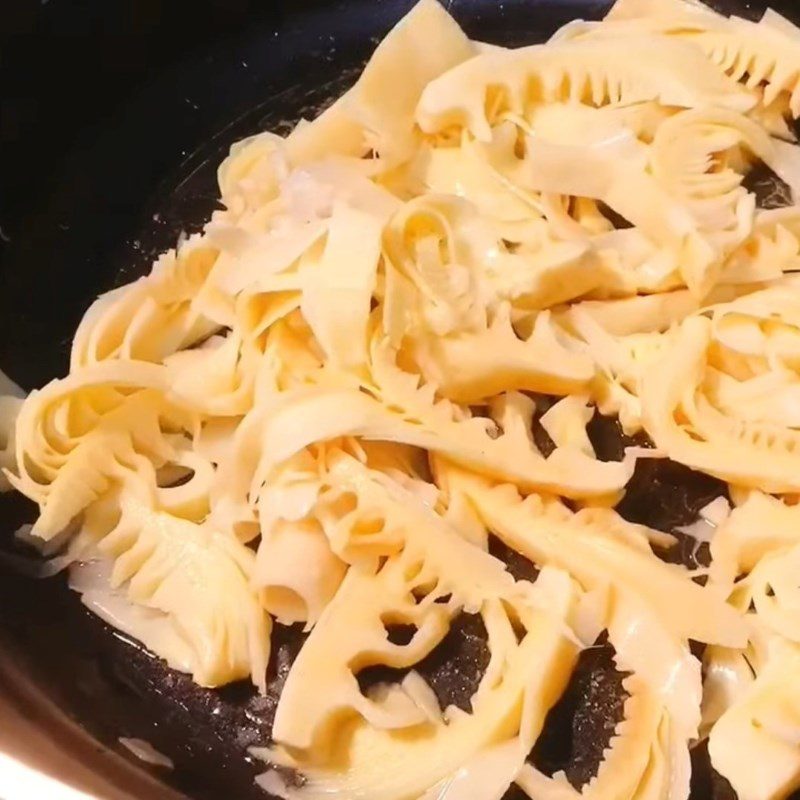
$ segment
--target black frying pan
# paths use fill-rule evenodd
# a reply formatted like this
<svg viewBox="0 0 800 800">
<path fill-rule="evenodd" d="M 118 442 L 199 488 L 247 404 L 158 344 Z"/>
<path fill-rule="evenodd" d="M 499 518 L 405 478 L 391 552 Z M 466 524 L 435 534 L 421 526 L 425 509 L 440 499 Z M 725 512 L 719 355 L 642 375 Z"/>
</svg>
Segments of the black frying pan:
<svg viewBox="0 0 800 800">
<path fill-rule="evenodd" d="M 181 231 L 197 231 L 215 206 L 215 167 L 235 140 L 263 129 L 286 132 L 300 116 L 311 116 L 348 86 L 380 37 L 413 4 L 412 0 L 347 0 L 303 3 L 296 0 L 115 0 L 28 0 L 4 0 L 0 21 L 0 227 L 0 367 L 27 389 L 65 372 L 69 339 L 83 311 L 97 294 L 146 272 L 155 254 L 173 245 Z M 143 738 L 175 761 L 174 772 L 151 771 L 194 800 L 264 800 L 252 782 L 260 766 L 243 755 L 247 746 L 265 743 L 282 680 L 302 639 L 298 630 L 276 627 L 270 691 L 264 699 L 243 683 L 213 693 L 195 687 L 187 677 L 171 671 L 87 613 L 59 579 L 36 583 L 0 566 L 0 629 L 4 658 L 29 676 L 12 690 L 24 711 L 47 721 L 47 731 L 73 737 L 75 756 L 124 782 L 136 796 L 153 798 L 159 791 L 132 774 L 122 775 L 120 736 Z M 621 707 L 619 680 L 605 648 L 599 647 L 584 658 L 567 696 L 550 719 L 536 758 L 544 769 L 568 768 L 578 782 L 591 775 Z M 507 45 L 539 42 L 571 18 L 600 18 L 610 4 L 604 0 L 449 0 L 448 7 L 472 37 Z M 628 517 L 665 529 L 679 525 L 719 491 L 720 486 L 675 467 L 657 471 L 649 464 L 626 498 Z M 427 669 L 437 689 L 456 702 L 464 701 L 483 656 L 480 630 L 462 623 Z M 726 800 L 734 795 L 697 749 L 692 800 Z M 0 495 L 1 542 L 32 513 L 22 500 Z M 593 429 L 600 451 L 619 450 L 619 433 L 613 424 L 598 420 Z M 759 17 L 765 3 L 719 0 L 713 4 L 723 12 Z M 54 710 L 79 723 L 97 743 L 101 756 L 88 759 L 92 746 Z M 773 8 L 800 19 L 797 0 L 774 0 Z"/>
</svg>

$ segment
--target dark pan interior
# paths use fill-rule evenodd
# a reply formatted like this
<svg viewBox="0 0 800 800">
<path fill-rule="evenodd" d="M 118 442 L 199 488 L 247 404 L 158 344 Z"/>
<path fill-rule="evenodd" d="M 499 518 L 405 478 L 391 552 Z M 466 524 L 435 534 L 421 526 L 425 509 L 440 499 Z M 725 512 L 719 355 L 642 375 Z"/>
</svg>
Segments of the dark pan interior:
<svg viewBox="0 0 800 800">
<path fill-rule="evenodd" d="M 376 42 L 412 4 L 411 0 L 357 0 L 330 2 L 232 0 L 83 2 L 5 2 L 0 20 L 0 100 L 0 367 L 27 389 L 65 372 L 68 343 L 79 317 L 97 294 L 146 272 L 155 254 L 173 245 L 182 231 L 197 231 L 216 204 L 215 167 L 235 140 L 263 129 L 286 132 L 300 116 L 312 116 L 349 85 Z M 37 583 L 0 566 L 0 635 L 5 653 L 28 675 L 39 703 L 58 707 L 110 750 L 130 757 L 117 742 L 119 736 L 143 738 L 175 761 L 175 771 L 155 773 L 189 797 L 202 800 L 265 798 L 251 781 L 259 766 L 243 755 L 246 747 L 264 742 L 285 669 L 301 638 L 295 630 L 283 631 L 276 641 L 271 694 L 260 699 L 243 683 L 213 693 L 195 687 L 187 677 L 171 671 L 87 613 L 59 579 Z M 509 45 L 540 41 L 569 19 L 601 17 L 610 3 L 593 0 L 451 0 L 447 5 L 473 38 Z M 638 516 L 678 503 L 675 485 L 650 477 Z M 0 495 L 0 543 L 32 513 L 21 500 Z M 698 779 L 694 800 L 732 797 L 730 790 L 705 771 Z M 715 2 L 719 10 L 757 17 L 763 3 Z M 797 0 L 778 0 L 773 7 L 791 17 Z"/>
</svg>

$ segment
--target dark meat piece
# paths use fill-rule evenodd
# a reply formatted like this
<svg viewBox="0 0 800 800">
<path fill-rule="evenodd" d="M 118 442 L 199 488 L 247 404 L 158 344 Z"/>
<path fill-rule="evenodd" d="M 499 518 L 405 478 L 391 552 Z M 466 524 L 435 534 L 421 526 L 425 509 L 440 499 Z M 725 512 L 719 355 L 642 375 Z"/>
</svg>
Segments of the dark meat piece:
<svg viewBox="0 0 800 800">
<path fill-rule="evenodd" d="M 634 446 L 643 447 L 652 447 L 652 443 L 646 435 L 642 433 L 633 437 L 625 435 L 617 418 L 605 416 L 596 411 L 586 428 L 589 439 L 595 451 L 597 458 L 602 461 L 622 461 L 625 454 L 625 448 Z"/>
<path fill-rule="evenodd" d="M 454 620 L 446 637 L 425 659 L 417 664 L 415 668 L 427 681 L 433 689 L 443 709 L 452 704 L 465 711 L 471 711 L 471 698 L 475 693 L 490 661 L 490 652 L 488 646 L 488 635 L 481 616 L 477 614 L 462 614 Z"/>
<path fill-rule="evenodd" d="M 667 459 L 643 459 L 638 462 L 633 476 L 626 489 L 625 497 L 617 507 L 618 513 L 629 521 L 646 525 L 657 530 L 670 532 L 678 538 L 678 543 L 666 553 L 660 554 L 665 560 L 692 568 L 709 563 L 710 556 L 707 544 L 698 545 L 696 540 L 677 531 L 678 527 L 690 525 L 698 519 L 700 510 L 718 496 L 728 497 L 727 487 L 725 483 L 707 475 L 693 471 L 687 467 Z"/>
<path fill-rule="evenodd" d="M 791 189 L 782 179 L 763 162 L 758 162 L 745 177 L 742 184 L 747 190 L 756 195 L 756 205 L 762 209 L 772 209 L 785 207 L 793 205 Z"/>
<path fill-rule="evenodd" d="M 530 800 L 527 794 L 518 786 L 516 784 L 512 784 L 500 800 Z"/>
<path fill-rule="evenodd" d="M 655 548 L 654 551 L 659 558 L 668 563 L 682 565 L 691 570 L 709 566 L 711 561 L 710 545 L 706 542 L 699 542 L 691 536 L 678 531 L 672 531 L 672 535 L 677 539 L 677 543 L 668 549 Z M 704 586 L 707 581 L 707 576 L 703 575 L 693 578 L 698 584 Z"/>
<path fill-rule="evenodd" d="M 537 394 L 530 393 L 530 397 L 534 400 L 536 406 L 536 410 L 534 414 L 532 428 L 532 433 L 535 444 L 544 457 L 548 457 L 555 449 L 555 444 L 547 432 L 545 431 L 540 422 L 541 417 L 561 398 L 547 395 Z"/>
<path fill-rule="evenodd" d="M 690 651 L 695 658 L 702 662 L 707 647 L 706 643 L 701 642 L 690 639 L 688 642 Z"/>
<path fill-rule="evenodd" d="M 702 508 L 718 496 L 728 496 L 726 483 L 667 459 L 640 459 L 625 491 L 625 496 L 616 508 L 617 512 L 628 521 L 645 525 L 657 530 L 671 533 L 679 540 L 675 546 L 657 554 L 665 561 L 682 564 L 691 569 L 709 564 L 710 555 L 707 543 L 699 544 L 691 537 L 681 533 L 677 528 L 689 525 L 696 521 Z M 587 432 L 600 460 L 622 460 L 625 448 L 632 446 L 649 447 L 653 444 L 644 433 L 631 438 L 625 435 L 616 419 L 596 414 L 587 427 Z"/>
<path fill-rule="evenodd" d="M 603 216 L 618 230 L 629 229 L 634 227 L 632 223 L 605 203 L 601 202 L 598 202 L 598 209 Z"/>
<path fill-rule="evenodd" d="M 366 668 L 357 675 L 362 693 L 379 682 L 399 682 L 412 669 L 424 677 L 435 693 L 442 709 L 454 704 L 464 711 L 471 712 L 471 698 L 475 693 L 489 663 L 488 636 L 481 615 L 462 613 L 453 620 L 449 632 L 438 646 L 424 659 L 409 669 L 396 669 L 380 665 Z"/>
<path fill-rule="evenodd" d="M 625 675 L 617 670 L 614 660 L 615 651 L 604 633 L 594 645 L 581 653 L 567 689 L 548 715 L 541 735 L 529 757 L 529 761 L 544 774 L 550 775 L 563 770 L 572 786 L 579 789 L 595 776 L 617 726 L 624 719 L 624 704 L 628 696 L 622 685 Z"/>
<path fill-rule="evenodd" d="M 515 550 L 509 547 L 498 537 L 491 535 L 489 539 L 489 553 L 505 563 L 509 573 L 513 576 L 515 580 L 526 580 L 534 583 L 540 571 L 537 566 L 526 557 Z"/>
<path fill-rule="evenodd" d="M 644 434 L 634 437 L 629 437 L 624 434 L 618 421 L 615 417 L 602 416 L 597 410 L 585 429 L 598 459 L 602 461 L 621 461 L 624 456 L 624 448 L 631 446 L 649 447 L 653 445 Z M 555 448 L 555 444 L 540 424 L 540 418 L 562 398 L 548 395 L 529 393 L 536 405 L 532 431 L 535 443 L 545 457 L 549 456 Z"/>
</svg>

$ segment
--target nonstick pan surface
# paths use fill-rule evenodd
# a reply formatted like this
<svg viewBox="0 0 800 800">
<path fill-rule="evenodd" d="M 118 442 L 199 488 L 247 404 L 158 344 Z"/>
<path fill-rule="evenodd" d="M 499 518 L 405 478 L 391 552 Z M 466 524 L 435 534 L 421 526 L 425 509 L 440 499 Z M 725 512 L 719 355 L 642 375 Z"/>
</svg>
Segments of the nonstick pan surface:
<svg viewBox="0 0 800 800">
<path fill-rule="evenodd" d="M 375 44 L 412 5 L 412 0 L 358 0 L 310 3 L 233 0 L 86 2 L 13 2 L 0 21 L 2 107 L 0 111 L 0 367 L 27 390 L 65 372 L 69 340 L 82 313 L 97 294 L 145 273 L 156 254 L 174 245 L 179 235 L 198 230 L 216 205 L 215 168 L 235 140 L 262 130 L 287 132 L 301 116 L 311 117 L 351 84 Z M 266 796 L 252 781 L 263 767 L 246 755 L 246 747 L 264 744 L 284 676 L 303 638 L 299 630 L 276 627 L 270 689 L 264 698 L 242 683 L 215 692 L 200 689 L 86 612 L 60 579 L 36 582 L 0 565 L 0 632 L 6 689 L 53 730 L 75 739 L 74 753 L 121 782 L 121 757 L 135 761 L 119 743 L 119 737 L 144 739 L 175 762 L 171 771 L 137 765 L 193 800 L 263 800 Z M 600 18 L 611 4 L 600 0 L 453 0 L 446 5 L 472 37 L 508 46 L 538 42 L 572 18 Z M 593 698 L 595 720 L 582 719 L 584 741 L 575 738 L 576 710 L 563 709 L 546 736 L 544 760 L 584 759 L 578 767 L 591 770 L 591 739 L 601 740 L 618 709 L 613 668 L 598 658 L 584 665 L 571 694 Z M 668 529 L 680 524 L 720 490 L 708 480 L 676 470 L 640 475 L 626 502 L 631 518 Z M 735 796 L 698 749 L 692 800 L 728 800 Z M 451 683 L 480 661 L 480 631 L 461 630 L 448 657 L 458 662 Z M 33 512 L 19 497 L 0 495 L 0 544 L 8 547 L 12 532 Z M 764 11 L 763 2 L 714 2 L 718 10 L 756 18 Z M 607 450 L 620 446 L 614 424 L 599 424 L 594 435 Z M 123 778 L 135 796 L 153 798 L 158 792 L 129 773 Z M 798 0 L 776 0 L 771 7 L 800 22 Z M 92 739 L 77 734 L 59 715 L 79 724 Z"/>
</svg>

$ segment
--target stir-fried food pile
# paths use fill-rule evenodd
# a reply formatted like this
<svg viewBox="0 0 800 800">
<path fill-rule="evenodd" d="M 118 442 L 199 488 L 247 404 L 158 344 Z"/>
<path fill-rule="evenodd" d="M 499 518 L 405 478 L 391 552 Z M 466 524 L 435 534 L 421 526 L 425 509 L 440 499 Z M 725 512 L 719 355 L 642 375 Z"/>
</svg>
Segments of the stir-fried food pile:
<svg viewBox="0 0 800 800">
<path fill-rule="evenodd" d="M 571 22 L 547 43 L 511 50 L 470 41 L 435 0 L 422 0 L 378 48 L 356 85 L 315 120 L 301 123 L 284 139 L 266 132 L 237 144 L 218 172 L 222 206 L 201 231 L 158 259 L 149 275 L 97 299 L 74 336 L 69 374 L 20 400 L 2 399 L 5 475 L 41 512 L 24 540 L 38 543 L 92 610 L 207 688 L 247 678 L 264 691 L 271 642 L 280 626 L 303 624 L 307 635 L 287 674 L 271 731 L 264 731 L 262 787 L 285 799 L 498 800 L 508 790 L 538 800 L 681 800 L 690 794 L 690 750 L 707 746 L 711 764 L 743 800 L 781 800 L 800 786 L 800 280 L 800 158 L 793 125 L 800 112 L 800 29 L 771 11 L 759 23 L 724 16 L 684 0 L 620 0 L 603 23 Z M 548 716 L 556 712 L 576 666 L 595 647 L 609 654 L 622 689 L 610 740 L 593 775 L 550 768 L 534 756 Z M 690 526 L 657 531 L 624 514 L 626 492 L 653 464 L 672 465 L 715 489 Z M 475 681 L 432 659 L 451 641 L 466 641 Z M 618 454 L 599 453 L 588 430 L 615 417 L 625 435 Z M 680 540 L 696 559 L 665 558 Z"/>
</svg>

